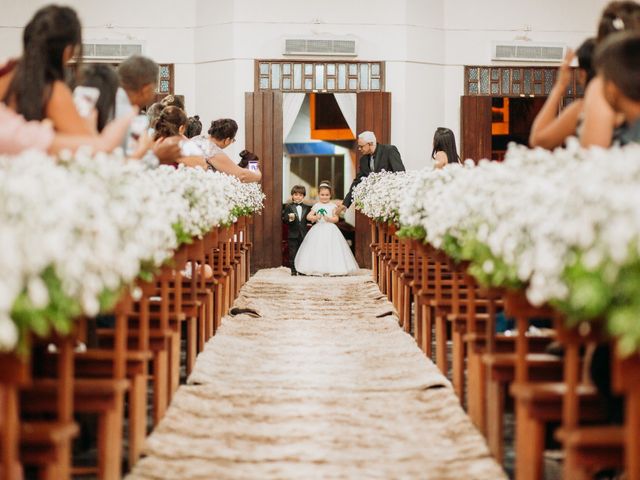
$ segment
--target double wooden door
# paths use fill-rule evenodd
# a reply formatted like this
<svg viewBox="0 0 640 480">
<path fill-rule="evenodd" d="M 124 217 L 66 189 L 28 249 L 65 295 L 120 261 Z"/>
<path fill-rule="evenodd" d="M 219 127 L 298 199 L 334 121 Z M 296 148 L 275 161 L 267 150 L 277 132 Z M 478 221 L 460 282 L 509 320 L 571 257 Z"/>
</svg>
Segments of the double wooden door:
<svg viewBox="0 0 640 480">
<path fill-rule="evenodd" d="M 462 160 L 470 158 L 476 161 L 483 159 L 490 159 L 492 155 L 492 97 L 488 96 L 472 96 L 466 95 L 461 97 L 461 155 Z"/>
<path fill-rule="evenodd" d="M 281 266 L 281 246 L 282 238 L 281 205 L 283 182 L 283 95 L 281 91 L 261 91 L 245 93 L 245 140 L 246 148 L 257 154 L 260 159 L 261 170 L 263 175 L 262 188 L 266 196 L 263 215 L 255 216 L 252 231 L 253 252 L 251 270 Z M 390 92 L 363 92 L 357 94 L 357 133 L 367 130 L 374 131 L 380 143 L 386 144 L 390 142 L 391 96 Z M 371 239 L 367 218 L 357 211 L 356 216 L 355 252 L 358 263 L 362 268 L 371 268 L 371 259 L 369 247 Z"/>
</svg>

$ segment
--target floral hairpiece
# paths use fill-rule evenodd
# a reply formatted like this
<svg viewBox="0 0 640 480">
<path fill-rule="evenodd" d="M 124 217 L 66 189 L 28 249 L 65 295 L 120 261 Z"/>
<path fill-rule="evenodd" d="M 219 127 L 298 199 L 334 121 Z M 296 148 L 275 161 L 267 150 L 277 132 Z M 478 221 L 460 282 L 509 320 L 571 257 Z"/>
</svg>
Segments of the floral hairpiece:
<svg viewBox="0 0 640 480">
<path fill-rule="evenodd" d="M 623 20 L 621 18 L 617 17 L 613 19 L 612 24 L 612 25 L 616 30 L 621 31 L 625 29 L 625 25 Z"/>
</svg>

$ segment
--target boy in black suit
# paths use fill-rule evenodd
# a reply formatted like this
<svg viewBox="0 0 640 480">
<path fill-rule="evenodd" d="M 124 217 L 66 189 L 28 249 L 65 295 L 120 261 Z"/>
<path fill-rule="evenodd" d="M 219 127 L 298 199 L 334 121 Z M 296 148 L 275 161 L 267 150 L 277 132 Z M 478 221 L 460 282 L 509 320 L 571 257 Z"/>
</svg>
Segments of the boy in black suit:
<svg viewBox="0 0 640 480">
<path fill-rule="evenodd" d="M 284 223 L 288 225 L 288 236 L 289 264 L 292 275 L 297 275 L 295 268 L 295 257 L 300 246 L 308 230 L 307 217 L 311 210 L 311 207 L 303 203 L 306 193 L 305 187 L 300 185 L 296 185 L 291 189 L 292 202 L 285 205 L 282 212 L 282 219 Z"/>
</svg>

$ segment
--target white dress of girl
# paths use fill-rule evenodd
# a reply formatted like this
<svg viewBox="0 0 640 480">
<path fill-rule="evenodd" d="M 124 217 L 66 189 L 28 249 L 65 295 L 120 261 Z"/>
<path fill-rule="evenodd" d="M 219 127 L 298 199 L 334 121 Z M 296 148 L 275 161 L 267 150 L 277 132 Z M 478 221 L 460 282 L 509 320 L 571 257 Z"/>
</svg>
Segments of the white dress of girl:
<svg viewBox="0 0 640 480">
<path fill-rule="evenodd" d="M 307 234 L 297 253 L 295 260 L 295 267 L 298 272 L 306 275 L 321 276 L 334 276 L 347 275 L 357 271 L 359 267 L 346 241 L 337 226 L 333 223 L 326 221 L 323 216 L 332 216 L 337 206 L 333 203 L 316 203 L 311 210 L 321 216 Z"/>
</svg>

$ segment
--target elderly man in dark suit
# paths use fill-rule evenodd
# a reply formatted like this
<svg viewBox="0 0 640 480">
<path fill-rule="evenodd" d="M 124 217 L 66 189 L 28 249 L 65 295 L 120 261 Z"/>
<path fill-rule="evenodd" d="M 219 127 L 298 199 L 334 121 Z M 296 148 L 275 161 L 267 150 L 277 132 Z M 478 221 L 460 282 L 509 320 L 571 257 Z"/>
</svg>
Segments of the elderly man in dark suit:
<svg viewBox="0 0 640 480">
<path fill-rule="evenodd" d="M 405 171 L 405 167 L 403 163 L 398 149 L 393 145 L 378 144 L 374 133 L 370 131 L 364 131 L 358 137 L 358 143 L 357 148 L 361 155 L 359 163 L 359 170 L 342 204 L 343 208 L 348 208 L 352 202 L 352 192 L 355 186 L 365 177 L 371 173 L 384 171 L 393 172 Z"/>
</svg>

